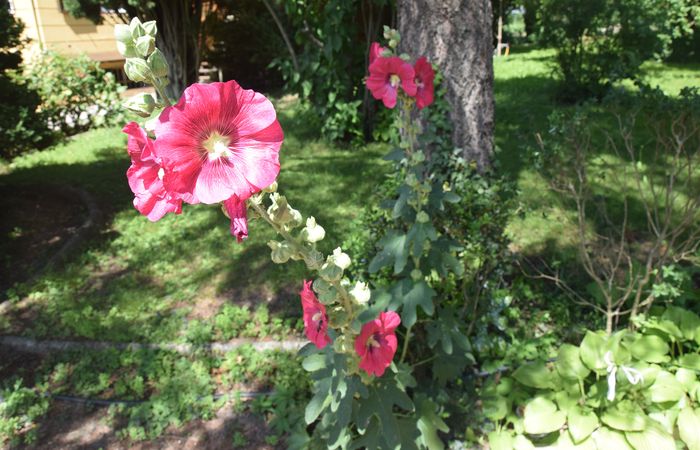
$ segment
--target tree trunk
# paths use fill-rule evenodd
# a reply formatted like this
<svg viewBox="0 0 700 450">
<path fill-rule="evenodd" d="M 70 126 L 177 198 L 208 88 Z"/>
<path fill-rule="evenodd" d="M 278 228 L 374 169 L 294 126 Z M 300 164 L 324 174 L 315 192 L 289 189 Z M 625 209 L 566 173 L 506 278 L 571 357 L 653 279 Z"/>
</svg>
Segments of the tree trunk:
<svg viewBox="0 0 700 450">
<path fill-rule="evenodd" d="M 492 25 L 492 11 L 491 0 L 398 0 L 398 15 L 402 50 L 414 56 L 424 55 L 442 71 L 447 89 L 447 100 L 450 106 L 450 114 L 453 124 L 453 142 L 456 147 L 462 148 L 465 158 L 476 163 L 481 172 L 490 166 L 493 148 L 494 104 L 493 96 Z"/>
<path fill-rule="evenodd" d="M 199 33 L 201 24 L 202 6 L 202 0 L 171 0 L 155 2 L 153 14 L 158 26 L 158 38 L 157 45 L 163 53 L 169 64 L 169 75 L 170 84 L 166 87 L 166 91 L 169 96 L 176 100 L 180 97 L 185 88 L 191 84 L 197 82 L 200 62 L 199 57 Z"/>
</svg>

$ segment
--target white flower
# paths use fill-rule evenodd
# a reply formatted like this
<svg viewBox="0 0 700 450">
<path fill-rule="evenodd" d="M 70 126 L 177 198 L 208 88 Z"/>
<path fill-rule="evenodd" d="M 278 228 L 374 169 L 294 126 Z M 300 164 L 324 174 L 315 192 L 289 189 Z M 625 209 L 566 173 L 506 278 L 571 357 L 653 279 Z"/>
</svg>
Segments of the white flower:
<svg viewBox="0 0 700 450">
<path fill-rule="evenodd" d="M 366 283 L 358 281 L 353 288 L 349 293 L 355 300 L 358 304 L 366 304 L 369 300 L 371 296 L 371 291 Z"/>
<path fill-rule="evenodd" d="M 351 259 L 347 254 L 343 253 L 341 248 L 339 247 L 333 251 L 333 255 L 329 257 L 337 266 L 344 270 L 348 268 L 351 264 Z"/>
<path fill-rule="evenodd" d="M 325 236 L 325 231 L 323 227 L 317 224 L 315 218 L 312 216 L 306 219 L 306 226 L 301 232 L 301 238 L 309 242 L 313 243 L 321 241 Z"/>
</svg>

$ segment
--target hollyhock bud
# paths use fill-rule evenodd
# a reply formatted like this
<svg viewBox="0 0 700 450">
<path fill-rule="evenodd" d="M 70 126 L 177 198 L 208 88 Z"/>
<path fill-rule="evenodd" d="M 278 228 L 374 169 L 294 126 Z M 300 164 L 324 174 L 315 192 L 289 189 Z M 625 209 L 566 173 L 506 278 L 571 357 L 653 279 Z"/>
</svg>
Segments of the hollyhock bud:
<svg viewBox="0 0 700 450">
<path fill-rule="evenodd" d="M 278 187 L 278 184 L 275 180 L 274 182 L 264 189 L 263 188 L 263 192 L 270 193 L 274 193 L 277 191 Z"/>
<path fill-rule="evenodd" d="M 148 58 L 147 63 L 155 77 L 164 77 L 168 75 L 169 66 L 163 54 L 160 50 L 155 48 Z"/>
<path fill-rule="evenodd" d="M 300 237 L 304 240 L 308 242 L 313 243 L 321 241 L 325 236 L 325 232 L 324 228 L 317 224 L 315 219 L 313 216 L 306 219 L 306 227 L 301 230 Z"/>
<path fill-rule="evenodd" d="M 343 270 L 330 260 L 330 256 L 329 255 L 327 262 L 323 264 L 318 274 L 325 280 L 330 283 L 336 282 L 340 280 L 343 274 Z"/>
<path fill-rule="evenodd" d="M 138 94 L 126 100 L 123 105 L 125 108 L 133 112 L 142 117 L 149 117 L 153 111 L 155 107 L 155 101 L 151 94 L 141 93 L 143 94 Z"/>
<path fill-rule="evenodd" d="M 155 38 L 155 37 L 157 33 L 157 24 L 155 20 L 151 20 L 153 21 L 149 21 L 142 23 L 142 26 L 147 35 L 151 36 Z"/>
<path fill-rule="evenodd" d="M 132 37 L 135 40 L 140 37 L 145 35 L 146 32 L 141 22 L 138 17 L 134 17 L 131 21 L 129 25 Z"/>
<path fill-rule="evenodd" d="M 400 324 L 400 317 L 395 311 L 381 312 L 378 318 L 363 325 L 360 333 L 355 340 L 355 350 L 361 359 L 359 367 L 366 371 L 369 375 L 381 376 L 390 365 L 397 349 L 397 339 L 395 335 L 395 330 Z"/>
<path fill-rule="evenodd" d="M 358 281 L 353 288 L 349 293 L 357 303 L 362 304 L 366 304 L 370 299 L 371 295 L 371 291 L 366 283 Z"/>
<path fill-rule="evenodd" d="M 424 211 L 419 211 L 416 216 L 416 222 L 421 223 L 425 223 L 429 222 L 430 218 L 426 212 Z"/>
<path fill-rule="evenodd" d="M 136 39 L 134 43 L 135 47 L 139 54 L 141 56 L 145 58 L 153 52 L 155 48 L 155 38 L 149 35 L 145 35 Z"/>
<path fill-rule="evenodd" d="M 124 68 L 126 74 L 132 81 L 139 82 L 148 80 L 152 78 L 152 72 L 148 65 L 144 60 L 137 58 L 127 58 Z"/>
<path fill-rule="evenodd" d="M 271 258 L 273 262 L 277 264 L 281 264 L 285 263 L 292 257 L 293 251 L 286 242 L 269 241 L 267 245 L 272 249 Z"/>
<path fill-rule="evenodd" d="M 267 212 L 273 222 L 280 225 L 285 225 L 291 222 L 298 221 L 300 224 L 301 220 L 300 213 L 292 208 L 288 203 L 286 197 L 273 192 L 270 196 L 272 203 Z"/>
<path fill-rule="evenodd" d="M 304 256 L 304 260 L 307 266 L 311 270 L 315 270 L 319 269 L 322 265 L 323 261 L 323 254 L 316 250 L 310 250 L 307 255 Z"/>
<path fill-rule="evenodd" d="M 138 58 L 138 52 L 134 46 L 132 41 L 126 43 L 118 41 L 116 43 L 118 52 L 126 58 Z"/>
<path fill-rule="evenodd" d="M 347 254 L 343 253 L 341 248 L 339 247 L 332 252 L 334 253 L 327 258 L 339 267 L 344 270 L 348 268 L 351 264 L 351 259 Z"/>
<path fill-rule="evenodd" d="M 115 38 L 118 43 L 129 44 L 133 44 L 133 39 L 129 25 L 123 24 L 116 24 L 114 30 Z"/>
</svg>

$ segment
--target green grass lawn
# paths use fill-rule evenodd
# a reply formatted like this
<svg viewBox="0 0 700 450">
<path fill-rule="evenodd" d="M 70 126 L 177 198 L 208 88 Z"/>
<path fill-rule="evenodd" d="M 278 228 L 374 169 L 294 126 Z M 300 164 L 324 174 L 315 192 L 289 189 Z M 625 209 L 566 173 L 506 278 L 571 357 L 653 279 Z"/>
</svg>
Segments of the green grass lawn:
<svg viewBox="0 0 700 450">
<path fill-rule="evenodd" d="M 496 115 L 495 143 L 498 149 L 497 158 L 500 169 L 519 184 L 520 213 L 512 219 L 508 227 L 508 233 L 515 249 L 529 253 L 539 253 L 553 245 L 560 251 L 568 251 L 575 243 L 577 230 L 574 224 L 575 214 L 571 207 L 562 203 L 561 198 L 550 191 L 546 180 L 532 166 L 531 160 L 532 152 L 537 150 L 537 135 L 546 136 L 548 131 L 548 117 L 556 111 L 570 111 L 574 106 L 562 105 L 555 100 L 557 82 L 554 72 L 554 51 L 549 49 L 530 49 L 526 48 L 507 57 L 496 58 L 494 63 Z M 656 62 L 646 62 L 642 68 L 642 80 L 670 95 L 677 95 L 683 87 L 700 88 L 700 67 L 697 63 L 675 64 Z M 605 126 L 604 117 L 597 119 L 594 104 L 587 108 L 594 113 L 592 126 Z M 631 83 L 624 82 L 620 85 L 627 89 L 635 89 Z M 611 188 L 611 192 L 617 191 L 618 186 L 603 186 Z"/>
<path fill-rule="evenodd" d="M 265 242 L 275 237 L 265 223 L 254 220 L 250 225 L 250 238 L 239 245 L 229 233 L 228 221 L 217 206 L 185 204 L 182 215 L 169 215 L 153 224 L 131 207 L 132 198 L 124 174 L 129 165 L 124 136 L 117 128 L 90 131 L 54 148 L 18 158 L 0 178 L 0 185 L 13 186 L 48 181 L 82 187 L 96 196 L 105 217 L 104 226 L 83 252 L 63 268 L 51 272 L 32 285 L 19 288 L 14 296 L 27 298 L 12 316 L 25 318 L 5 324 L 5 331 L 45 337 L 76 337 L 117 341 L 168 341 L 187 338 L 189 330 L 222 323 L 221 314 L 239 314 L 242 308 L 250 308 L 259 318 L 256 326 L 233 328 L 248 336 L 278 334 L 295 328 L 300 309 L 297 293 L 305 276 L 309 276 L 301 263 L 274 266 L 269 257 L 270 251 Z M 370 145 L 360 150 L 338 147 L 319 140 L 313 126 L 313 117 L 295 101 L 280 100 L 277 106 L 286 138 L 281 153 L 280 190 L 302 214 L 315 216 L 328 233 L 320 248 L 327 252 L 340 244 L 383 174 L 386 166 L 380 157 L 387 151 L 384 145 Z M 211 338 L 236 337 L 237 332 L 214 326 Z"/>
</svg>

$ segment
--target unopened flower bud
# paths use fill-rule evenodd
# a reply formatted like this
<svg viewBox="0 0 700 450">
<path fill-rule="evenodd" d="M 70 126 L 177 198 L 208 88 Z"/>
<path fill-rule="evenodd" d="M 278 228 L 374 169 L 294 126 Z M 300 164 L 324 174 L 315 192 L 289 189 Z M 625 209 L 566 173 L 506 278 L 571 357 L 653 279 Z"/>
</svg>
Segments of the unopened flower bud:
<svg viewBox="0 0 700 450">
<path fill-rule="evenodd" d="M 426 212 L 421 210 L 421 211 L 418 212 L 416 216 L 416 222 L 421 223 L 426 223 L 430 221 L 430 218 Z"/>
<path fill-rule="evenodd" d="M 144 57 L 144 58 L 148 56 L 154 51 L 155 47 L 155 38 L 149 35 L 145 35 L 138 38 L 133 42 L 140 56 Z"/>
<path fill-rule="evenodd" d="M 116 41 L 125 44 L 133 44 L 133 40 L 130 28 L 127 24 L 117 24 L 114 29 L 114 33 Z"/>
<path fill-rule="evenodd" d="M 412 280 L 417 281 L 421 280 L 423 277 L 422 272 L 418 269 L 413 269 L 410 274 Z"/>
<path fill-rule="evenodd" d="M 346 338 L 344 335 L 340 335 L 334 340 L 333 344 L 333 348 L 335 353 L 341 354 L 347 352 L 347 347 Z"/>
<path fill-rule="evenodd" d="M 332 287 L 329 283 L 322 278 L 318 278 L 314 280 L 313 285 L 314 290 L 319 294 L 321 294 L 329 291 Z"/>
<path fill-rule="evenodd" d="M 304 260 L 310 270 L 315 270 L 319 269 L 322 265 L 323 261 L 323 254 L 316 250 L 310 250 L 306 256 L 304 256 Z"/>
<path fill-rule="evenodd" d="M 137 58 L 127 58 L 124 68 L 127 77 L 133 81 L 137 82 L 149 80 L 152 76 L 152 72 L 148 65 L 144 60 Z"/>
<path fill-rule="evenodd" d="M 157 33 L 157 25 L 155 20 L 151 20 L 153 21 L 149 21 L 142 23 L 143 28 L 147 35 L 151 36 L 155 38 L 155 37 Z"/>
<path fill-rule="evenodd" d="M 339 247 L 332 252 L 334 253 L 327 258 L 333 261 L 337 266 L 344 270 L 348 268 L 351 264 L 351 259 L 347 254 L 343 253 L 341 248 Z"/>
<path fill-rule="evenodd" d="M 287 262 L 292 256 L 293 252 L 286 242 L 269 241 L 267 246 L 271 248 L 271 258 L 274 263 L 278 264 L 282 264 Z"/>
<path fill-rule="evenodd" d="M 420 163 L 425 161 L 425 155 L 422 151 L 418 150 L 412 156 L 413 161 L 417 163 Z"/>
<path fill-rule="evenodd" d="M 131 21 L 129 25 L 132 37 L 135 40 L 140 37 L 145 35 L 146 33 L 142 23 L 141 22 L 138 18 L 139 17 L 134 17 Z"/>
<path fill-rule="evenodd" d="M 371 291 L 366 283 L 358 281 L 353 288 L 349 293 L 357 303 L 362 304 L 366 304 L 370 299 L 371 295 Z"/>
<path fill-rule="evenodd" d="M 290 207 L 289 206 L 289 211 L 291 218 L 291 220 L 284 226 L 288 229 L 291 229 L 297 227 L 302 224 L 303 220 L 301 213 L 297 210 Z"/>
<path fill-rule="evenodd" d="M 405 181 L 407 185 L 411 187 L 415 187 L 418 183 L 418 180 L 414 173 L 410 172 L 406 177 L 406 179 Z"/>
<path fill-rule="evenodd" d="M 126 43 L 119 41 L 116 42 L 117 49 L 120 54 L 126 58 L 136 58 L 139 56 L 137 51 L 133 44 L 133 41 Z"/>
<path fill-rule="evenodd" d="M 134 96 L 125 101 L 123 105 L 125 108 L 137 114 L 142 117 L 149 117 L 153 111 L 155 107 L 155 101 L 151 94 L 142 93 Z"/>
<path fill-rule="evenodd" d="M 330 255 L 327 260 L 320 269 L 319 274 L 324 280 L 330 283 L 334 282 L 339 281 L 343 273 L 343 269 L 338 266 L 331 259 Z"/>
<path fill-rule="evenodd" d="M 273 193 L 277 191 L 278 185 L 278 184 L 275 180 L 273 183 L 264 189 L 263 188 L 263 192 L 269 193 Z"/>
<path fill-rule="evenodd" d="M 301 239 L 311 243 L 320 242 L 325 236 L 325 232 L 324 228 L 317 224 L 315 219 L 313 216 L 306 219 L 306 227 L 301 231 L 300 235 Z"/>
<path fill-rule="evenodd" d="M 168 75 L 168 71 L 169 67 L 164 55 L 159 49 L 155 48 L 148 58 L 147 63 L 155 77 L 164 77 Z"/>
</svg>

